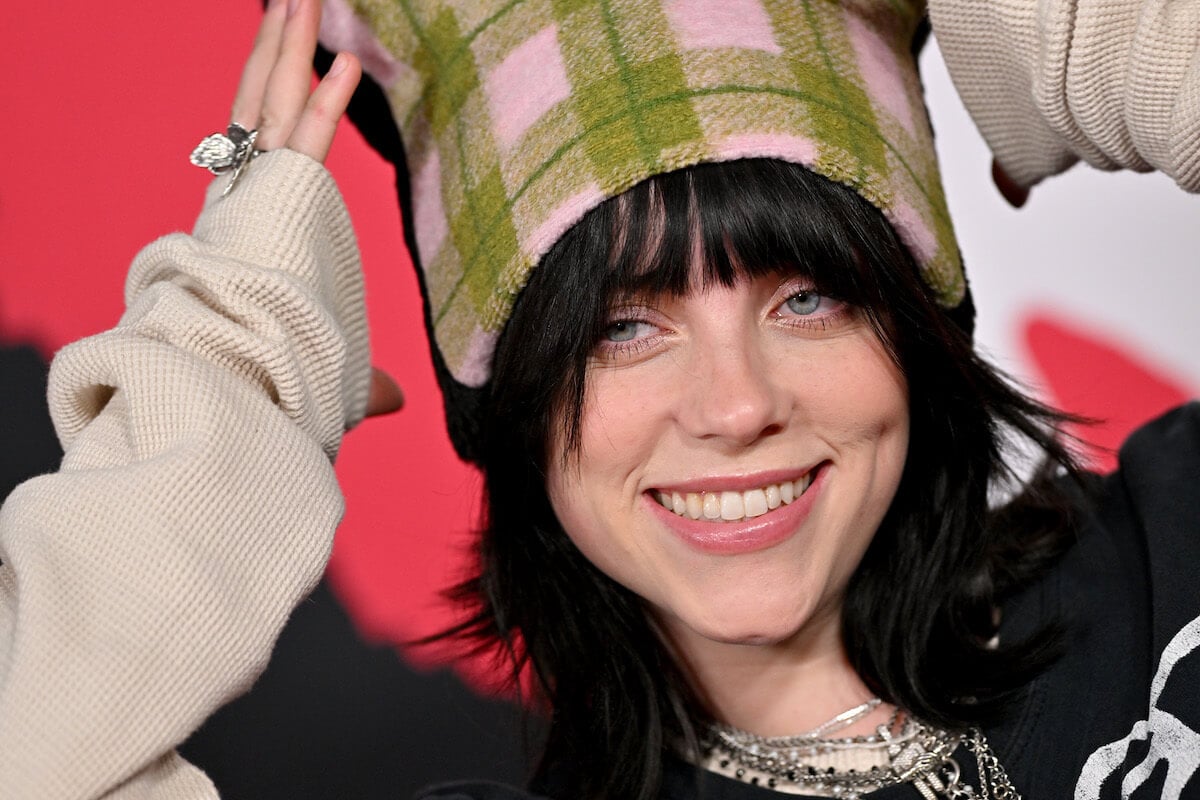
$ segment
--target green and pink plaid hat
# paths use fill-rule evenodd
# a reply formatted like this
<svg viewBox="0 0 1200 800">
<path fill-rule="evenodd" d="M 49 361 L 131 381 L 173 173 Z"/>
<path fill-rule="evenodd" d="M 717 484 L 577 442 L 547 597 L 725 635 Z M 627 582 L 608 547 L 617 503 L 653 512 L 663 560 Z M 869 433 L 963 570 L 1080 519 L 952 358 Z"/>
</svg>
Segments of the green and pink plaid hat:
<svg viewBox="0 0 1200 800">
<path fill-rule="evenodd" d="M 329 49 L 354 51 L 381 89 L 402 139 L 411 196 L 413 257 L 422 273 L 432 337 L 451 380 L 465 387 L 482 387 L 489 379 L 494 348 L 518 295 L 543 254 L 590 209 L 651 176 L 701 163 L 765 156 L 793 162 L 853 188 L 883 212 L 914 256 L 933 295 L 948 309 L 960 304 L 967 288 L 944 196 L 913 52 L 925 5 L 915 0 L 327 0 L 321 42 Z"/>
</svg>

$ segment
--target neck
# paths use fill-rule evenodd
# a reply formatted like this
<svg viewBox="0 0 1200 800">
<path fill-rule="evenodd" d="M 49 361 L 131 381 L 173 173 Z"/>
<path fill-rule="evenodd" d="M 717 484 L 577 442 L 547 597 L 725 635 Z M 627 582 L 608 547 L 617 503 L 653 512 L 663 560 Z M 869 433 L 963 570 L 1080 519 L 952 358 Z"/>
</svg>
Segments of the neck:
<svg viewBox="0 0 1200 800">
<path fill-rule="evenodd" d="M 841 639 L 839 614 L 834 613 L 811 619 L 803 629 L 784 641 L 764 644 L 748 644 L 712 641 L 668 620 L 663 623 L 665 636 L 711 714 L 720 722 L 766 737 L 794 735 L 814 728 L 874 696 L 851 666 Z M 839 735 L 868 734 L 890 717 L 892 708 L 883 704 Z"/>
</svg>

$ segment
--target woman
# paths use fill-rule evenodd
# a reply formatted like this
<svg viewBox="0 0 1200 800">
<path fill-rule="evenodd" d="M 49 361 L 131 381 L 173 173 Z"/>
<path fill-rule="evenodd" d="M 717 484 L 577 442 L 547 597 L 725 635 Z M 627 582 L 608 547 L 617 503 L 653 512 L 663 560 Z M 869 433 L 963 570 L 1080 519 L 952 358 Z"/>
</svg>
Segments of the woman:
<svg viewBox="0 0 1200 800">
<path fill-rule="evenodd" d="M 1054 417 L 1011 390 L 971 352 L 969 335 L 931 301 L 914 265 L 882 217 L 853 192 L 791 164 L 753 160 L 698 167 L 643 183 L 579 223 L 540 263 L 498 347 L 492 414 L 484 425 L 481 463 L 488 478 L 489 517 L 482 574 L 462 592 L 481 605 L 472 633 L 507 640 L 529 654 L 556 711 L 543 778 L 569 763 L 572 773 L 552 796 L 654 796 L 661 747 L 695 760 L 709 753 L 748 780 L 819 794 L 840 783 L 847 794 L 887 784 L 824 770 L 867 755 L 869 743 L 822 743 L 837 753 L 760 771 L 713 744 L 714 721 L 768 736 L 792 735 L 869 702 L 856 722 L 831 737 L 870 734 L 881 725 L 898 735 L 897 709 L 958 729 L 988 719 L 998 701 L 1041 663 L 1044 639 L 995 647 L 993 610 L 1013 577 L 1055 554 L 1070 528 L 1029 521 L 987 531 L 987 487 L 1005 478 L 1001 430 L 1029 435 L 1062 466 L 1071 462 L 1044 429 Z M 580 309 L 572 318 L 551 307 L 565 295 Z M 775 192 L 789 202 L 763 202 Z"/>
<path fill-rule="evenodd" d="M 1058 785 L 1022 760 L 1012 737 L 1025 715 L 1050 731 L 1070 716 L 998 704 L 1041 663 L 1045 610 L 1006 604 L 998 648 L 988 644 L 1001 600 L 1037 572 L 1045 585 L 1073 581 L 1089 572 L 1046 572 L 1038 562 L 1056 554 L 1067 526 L 1030 512 L 990 527 L 983 520 L 990 478 L 1003 474 L 995 425 L 1010 425 L 1069 463 L 1044 430 L 1053 417 L 1005 387 L 969 350 L 970 312 L 942 230 L 922 224 L 932 211 L 862 197 L 778 156 L 773 160 L 657 170 L 552 234 L 490 357 L 472 329 L 445 364 L 458 431 L 488 472 L 490 512 L 481 578 L 469 588 L 483 606 L 469 631 L 528 648 L 556 711 L 556 725 L 538 783 L 552 796 L 656 796 L 666 758 L 666 793 L 757 796 L 739 777 L 810 793 L 833 789 L 753 758 L 773 746 L 709 723 L 723 723 L 767 736 L 814 729 L 818 746 L 855 760 L 869 752 L 888 777 L 855 783 L 825 758 L 842 795 L 882 788 L 877 796 L 962 795 L 969 785 L 1003 797 L 1008 767 L 1017 788 Z M 111 583 L 99 581 L 101 605 L 86 622 L 111 623 L 132 610 L 143 630 L 147 604 L 169 599 L 145 651 L 155 657 L 125 680 L 113 674 L 120 658 L 67 661 L 103 687 L 98 700 L 70 697 L 50 718 L 77 714 L 73 725 L 36 724 L 20 678 L 67 685 L 79 675 L 44 676 L 47 661 L 16 646 L 5 686 L 8 730 L 52 730 L 31 746 L 6 748 L 8 785 L 27 795 L 205 792 L 204 780 L 168 753 L 180 736 L 253 673 L 285 611 L 316 574 L 336 510 L 324 460 L 361 407 L 366 373 L 348 264 L 336 210 L 294 195 L 329 196 L 311 166 L 282 152 L 254 162 L 224 200 L 213 201 L 196 237 L 241 269 L 275 270 L 281 232 L 300 230 L 299 284 L 267 318 L 301 321 L 283 338 L 304 343 L 316 319 L 319 346 L 276 361 L 269 347 L 237 347 L 229 382 L 176 326 L 238 304 L 260 283 L 163 269 L 153 257 L 135 291 L 123 354 L 164 338 L 184 348 L 188 395 L 213 383 L 221 419 L 269 425 L 270 436 L 243 442 L 255 481 L 242 493 L 222 486 L 219 505 L 235 523 L 211 529 L 202 520 L 158 555 L 159 514 L 204 504 L 153 506 L 108 571 L 128 559 L 138 586 L 148 557 L 189 565 L 135 604 L 113 609 Z M 258 145 L 321 156 L 354 70 L 343 60 L 302 113 L 316 6 L 273 4 L 233 115 L 249 129 L 260 119 Z M 178 491 L 168 445 L 116 449 L 120 431 L 139 430 L 163 396 L 138 404 L 136 370 L 117 381 L 120 393 L 76 392 L 82 434 L 58 484 L 85 468 L 142 463 L 133 473 Z M 26 489 L 5 512 L 24 525 L 59 494 L 49 480 Z M 884 741 L 837 741 L 844 736 L 897 737 L 937 757 L 910 776 Z M 21 602 L 28 608 L 28 576 L 44 575 L 6 532 L 5 566 L 22 579 Z M 203 599 L 184 637 L 175 637 L 180 597 Z M 70 382 L 78 355 L 60 361 L 58 386 L 96 386 L 95 371 Z M 48 654 L 92 641 L 72 630 L 40 641 Z M 194 438 L 217 458 L 233 447 L 210 425 Z M 212 476 L 220 471 L 183 447 L 180 470 Z M 1132 619 L 1145 617 L 1125 576 L 1117 594 Z M 1083 727 L 1080 748 L 1107 742 L 1108 728 Z M 733 775 L 730 782 L 672 761 L 676 755 Z M 34 637 L 59 630 L 52 614 L 30 624 Z M 1109 727 L 1128 728 L 1128 692 Z M 237 330 L 259 330 L 253 314 L 236 313 Z M 508 309 L 490 302 L 486 285 L 482 308 L 505 318 Z M 1001 725 L 977 734 L 971 726 L 997 715 Z M 105 751 L 80 760 L 81 738 Z M 87 527 L 125 530 L 126 517 Z M 263 530 L 290 534 L 281 542 L 262 542 Z M 1057 767 L 1078 769 L 1073 750 Z M 113 717 L 113 697 L 132 702 Z M 472 796 L 508 791 L 468 786 Z M 1088 661 L 1103 647 L 1074 650 Z"/>
<path fill-rule="evenodd" d="M 328 43 L 362 52 L 390 103 L 390 117 L 358 117 L 374 142 L 403 138 L 401 205 L 420 272 L 453 441 L 486 474 L 488 503 L 480 575 L 459 592 L 478 612 L 459 632 L 531 661 L 555 715 L 535 787 L 551 796 L 657 797 L 666 753 L 784 791 L 855 793 L 887 784 L 836 770 L 880 766 L 901 784 L 896 796 L 945 791 L 949 774 L 978 767 L 988 774 L 963 778 L 978 791 L 1006 792 L 1005 770 L 1025 796 L 1063 796 L 1074 791 L 1094 753 L 1121 739 L 1144 712 L 1148 689 L 1111 691 L 1125 708 L 1081 734 L 1072 724 L 1083 686 L 1106 686 L 1087 650 L 1071 648 L 1042 679 L 1053 700 L 1025 688 L 1053 656 L 1058 613 L 1028 597 L 1097 578 L 1047 569 L 1070 543 L 1085 505 L 1063 485 L 1029 486 L 1026 499 L 989 523 L 988 492 L 1011 480 L 1009 438 L 1027 436 L 1049 457 L 1049 474 L 1073 468 L 1052 434 L 1056 417 L 1011 390 L 970 349 L 972 313 L 943 201 L 911 56 L 921 37 L 920 7 L 904 3 L 485 4 L 460 15 L 437 3 L 405 4 L 402 16 L 366 5 L 329 26 Z M 951 773 L 907 774 L 882 742 L 800 742 L 836 752 L 813 758 L 758 738 L 816 730 L 835 737 L 900 731 L 907 716 L 920 719 L 935 768 L 961 738 L 979 755 L 957 751 Z M 954 54 L 986 74 L 992 63 L 967 57 L 985 23 L 997 34 L 1023 30 L 1005 12 L 945 4 L 947 29 L 965 31 Z M 1091 612 L 1104 619 L 1123 603 L 1133 630 L 1146 631 L 1143 601 L 1125 577 L 1105 575 Z M 1000 149 L 1026 186 L 1043 162 L 1030 166 L 1008 137 Z M 666 792 L 688 797 L 700 772 L 669 767 Z M 1072 95 L 1077 134 L 1100 117 L 1093 97 Z M 1071 64 L 1091 52 L 1085 38 L 1058 43 Z M 766 498 L 791 480 L 800 500 L 783 507 Z M 758 796 L 717 781 L 704 785 L 713 796 Z M 1148 681 L 1153 668 L 1141 657 L 1119 673 Z M 985 106 L 986 113 L 1011 135 L 1008 107 Z M 826 723 L 857 707 L 851 726 L 834 734 Z M 1018 745 L 1045 738 L 1034 757 Z"/>
</svg>

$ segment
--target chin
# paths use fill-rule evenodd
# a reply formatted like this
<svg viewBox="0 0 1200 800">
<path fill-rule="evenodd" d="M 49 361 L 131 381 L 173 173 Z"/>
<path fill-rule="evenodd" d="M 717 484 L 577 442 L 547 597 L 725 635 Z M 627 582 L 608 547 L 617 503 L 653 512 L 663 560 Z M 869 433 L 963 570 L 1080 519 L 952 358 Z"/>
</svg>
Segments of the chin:
<svg viewBox="0 0 1200 800">
<path fill-rule="evenodd" d="M 747 632 L 733 633 L 726 635 L 713 635 L 705 638 L 720 644 L 738 645 L 752 647 L 766 647 L 780 644 L 788 639 L 790 635 L 784 635 L 777 632 Z"/>
<path fill-rule="evenodd" d="M 787 641 L 809 627 L 814 618 L 814 605 L 803 598 L 771 602 L 759 596 L 741 601 L 733 601 L 693 612 L 685 612 L 676 616 L 677 621 L 694 634 L 713 642 L 754 646 L 769 646 Z"/>
</svg>

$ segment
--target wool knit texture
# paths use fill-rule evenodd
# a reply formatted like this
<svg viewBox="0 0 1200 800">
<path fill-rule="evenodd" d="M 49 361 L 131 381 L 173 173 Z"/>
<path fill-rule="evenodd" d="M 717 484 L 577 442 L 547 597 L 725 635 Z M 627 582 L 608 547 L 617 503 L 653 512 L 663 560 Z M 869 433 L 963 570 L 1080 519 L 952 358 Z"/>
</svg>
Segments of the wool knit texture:
<svg viewBox="0 0 1200 800">
<path fill-rule="evenodd" d="M 1161 170 L 1189 192 L 1200 192 L 1200 2 L 1192 0 L 936 0 L 929 5 L 935 33 L 958 92 L 1000 164 L 1017 183 L 1030 186 L 1075 164 L 1080 158 L 1101 169 Z"/>
<path fill-rule="evenodd" d="M 556 241 L 590 209 L 651 176 L 706 162 L 765 156 L 797 163 L 853 188 L 884 212 L 913 254 L 936 298 L 952 308 L 966 293 L 959 255 L 947 210 L 911 47 L 925 7 L 914 0 L 490 0 L 467 3 L 436 0 L 329 0 L 321 37 L 328 48 L 353 50 L 386 92 L 405 144 L 411 182 L 417 261 L 424 274 L 434 338 L 455 381 L 481 387 L 490 376 L 493 347 L 531 270 Z"/>
<path fill-rule="evenodd" d="M 192 236 L 173 234 L 149 246 L 136 259 L 126 285 L 127 311 L 116 328 L 67 347 L 53 360 L 49 406 L 66 453 L 60 471 L 25 482 L 11 494 L 0 512 L 0 793 L 4 798 L 215 798 L 209 780 L 172 751 L 218 707 L 246 689 L 266 665 L 274 641 L 295 604 L 315 585 L 326 563 L 343 504 L 331 464 L 345 429 L 363 416 L 370 371 L 357 246 L 337 189 L 320 164 L 288 150 L 259 157 L 227 198 L 218 196 L 227 178 L 218 179 Z"/>
</svg>

